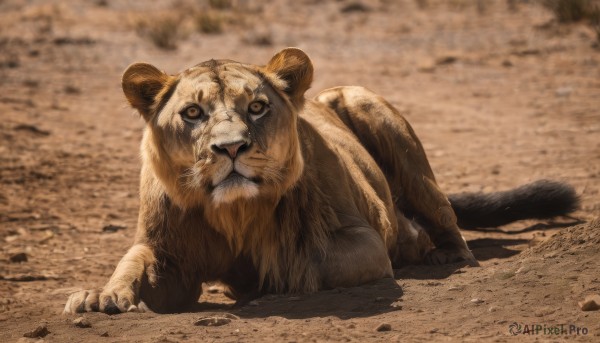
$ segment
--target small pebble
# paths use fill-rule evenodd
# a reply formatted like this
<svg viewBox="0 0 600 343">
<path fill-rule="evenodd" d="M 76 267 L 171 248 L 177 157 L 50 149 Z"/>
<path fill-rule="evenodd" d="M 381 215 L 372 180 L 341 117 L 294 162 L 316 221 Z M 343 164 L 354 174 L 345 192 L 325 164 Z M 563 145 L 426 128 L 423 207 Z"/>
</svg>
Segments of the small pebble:
<svg viewBox="0 0 600 343">
<path fill-rule="evenodd" d="M 109 333 L 106 331 L 104 332 L 99 336 L 104 337 L 109 337 Z"/>
<path fill-rule="evenodd" d="M 452 286 L 448 288 L 448 291 L 461 291 L 465 288 L 461 286 Z"/>
<path fill-rule="evenodd" d="M 478 304 L 484 303 L 484 300 L 477 298 L 473 298 L 472 300 L 471 298 L 471 303 Z"/>
<path fill-rule="evenodd" d="M 435 70 L 436 64 L 434 63 L 436 62 L 431 59 L 425 59 L 421 61 L 420 61 L 417 66 L 417 70 L 420 72 L 427 73 L 433 73 Z"/>
<path fill-rule="evenodd" d="M 557 97 L 568 97 L 573 92 L 573 88 L 571 87 L 560 87 L 555 90 L 555 93 Z"/>
<path fill-rule="evenodd" d="M 199 326 L 220 326 L 228 324 L 232 321 L 232 319 L 224 317 L 206 317 L 200 319 L 194 323 L 194 325 Z"/>
<path fill-rule="evenodd" d="M 73 319 L 73 323 L 76 327 L 83 328 L 90 328 L 92 327 L 91 323 L 85 318 L 83 317 L 79 317 L 74 320 Z"/>
<path fill-rule="evenodd" d="M 396 310 L 402 310 L 403 306 L 401 302 L 397 301 L 395 302 L 393 302 L 390 306 Z"/>
<path fill-rule="evenodd" d="M 387 323 L 381 323 L 376 329 L 376 331 L 380 332 L 391 331 L 391 325 Z"/>
<path fill-rule="evenodd" d="M 452 64 L 458 61 L 458 57 L 451 54 L 448 55 L 440 56 L 435 60 L 435 62 L 436 64 L 441 65 Z"/>
<path fill-rule="evenodd" d="M 13 263 L 27 262 L 28 261 L 28 257 L 26 253 L 22 252 L 20 253 L 15 254 L 11 256 L 10 257 L 10 261 Z"/>
<path fill-rule="evenodd" d="M 579 302 L 579 305 L 582 311 L 595 311 L 600 310 L 600 295 L 596 294 L 592 295 L 590 295 L 585 298 L 582 302 Z"/>
<path fill-rule="evenodd" d="M 255 300 L 248 302 L 248 305 L 251 306 L 259 306 L 259 302 Z"/>
<path fill-rule="evenodd" d="M 125 226 L 109 224 L 103 227 L 102 230 L 105 233 L 113 233 L 126 228 Z"/>
<path fill-rule="evenodd" d="M 523 266 L 519 268 L 515 271 L 515 274 L 524 274 L 530 271 L 530 268 L 527 266 Z"/>
<path fill-rule="evenodd" d="M 41 324 L 43 325 L 38 326 L 35 330 L 28 332 L 23 335 L 24 337 L 33 338 L 42 338 L 49 334 L 50 332 L 47 328 L 46 324 Z"/>
</svg>

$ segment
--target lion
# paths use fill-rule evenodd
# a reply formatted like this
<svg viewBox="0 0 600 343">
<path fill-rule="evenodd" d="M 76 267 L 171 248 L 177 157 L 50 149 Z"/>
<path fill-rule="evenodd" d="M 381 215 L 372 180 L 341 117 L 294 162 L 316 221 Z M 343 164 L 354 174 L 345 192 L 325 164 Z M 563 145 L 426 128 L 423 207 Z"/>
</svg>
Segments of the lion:
<svg viewBox="0 0 600 343">
<path fill-rule="evenodd" d="M 577 207 L 577 198 L 571 186 L 546 180 L 503 193 L 456 195 L 449 199 L 438 186 L 419 139 L 404 117 L 384 99 L 363 87 L 339 87 L 323 91 L 312 100 L 304 98 L 313 78 L 313 64 L 301 49 L 287 48 L 276 54 L 264 67 L 227 60 L 209 60 L 175 75 L 166 74 L 150 64 L 138 63 L 129 66 L 121 79 L 125 97 L 146 122 L 141 148 L 140 210 L 134 244 L 122 258 L 105 287 L 72 293 L 63 311 L 67 313 L 98 311 L 110 314 L 148 309 L 158 313 L 182 312 L 198 302 L 202 282 L 220 282 L 227 287 L 229 295 L 241 303 L 268 293 L 309 293 L 324 289 L 355 286 L 393 276 L 393 269 L 408 264 L 442 264 L 460 262 L 475 266 L 479 264 L 461 235 L 457 220 L 471 227 L 532 217 L 548 217 L 567 214 Z M 520 206 L 515 213 L 508 211 L 514 203 Z M 526 208 L 534 200 L 535 209 Z M 455 211 L 464 213 L 458 220 Z"/>
</svg>

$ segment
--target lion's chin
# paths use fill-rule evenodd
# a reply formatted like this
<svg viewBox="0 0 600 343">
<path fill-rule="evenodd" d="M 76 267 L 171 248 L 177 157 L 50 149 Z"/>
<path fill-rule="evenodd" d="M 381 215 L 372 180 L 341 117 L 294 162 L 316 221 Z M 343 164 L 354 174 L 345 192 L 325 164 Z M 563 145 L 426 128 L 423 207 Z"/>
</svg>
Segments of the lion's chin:
<svg viewBox="0 0 600 343">
<path fill-rule="evenodd" d="M 242 199 L 248 199 L 256 197 L 259 193 L 258 185 L 254 182 L 243 176 L 233 171 L 229 176 L 217 185 L 212 192 L 212 199 L 216 205 L 230 203 Z"/>
</svg>

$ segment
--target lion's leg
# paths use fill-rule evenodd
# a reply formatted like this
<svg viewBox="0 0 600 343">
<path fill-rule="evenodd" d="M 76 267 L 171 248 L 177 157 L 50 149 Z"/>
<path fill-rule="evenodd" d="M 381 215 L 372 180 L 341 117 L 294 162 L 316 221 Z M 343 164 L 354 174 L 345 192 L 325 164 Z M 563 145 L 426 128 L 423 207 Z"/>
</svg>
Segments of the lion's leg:
<svg viewBox="0 0 600 343">
<path fill-rule="evenodd" d="M 322 288 L 349 287 L 384 278 L 393 276 L 391 265 L 383 240 L 375 230 L 369 227 L 347 227 L 338 230 L 331 235 L 325 251 L 325 255 L 319 267 Z"/>
<path fill-rule="evenodd" d="M 227 289 L 225 295 L 236 301 L 236 306 L 242 306 L 253 300 L 262 296 L 265 292 L 259 288 L 259 277 L 258 272 L 251 258 L 243 256 L 239 256 L 234 262 L 229 271 L 222 276 L 220 281 L 226 285 Z"/>
<path fill-rule="evenodd" d="M 144 278 L 146 269 L 154 264 L 155 260 L 154 254 L 150 248 L 143 244 L 136 244 L 126 253 L 117 266 L 110 279 L 103 289 L 97 290 L 81 291 L 71 295 L 64 309 L 64 313 L 74 313 L 90 311 L 101 311 L 109 314 L 130 311 L 138 311 L 137 305 L 139 300 L 139 291 L 142 280 Z"/>
<path fill-rule="evenodd" d="M 158 313 L 173 313 L 186 311 L 194 306 L 198 301 L 202 291 L 200 276 L 190 272 L 182 271 L 178 269 L 170 267 L 164 267 L 156 271 L 156 276 L 153 280 L 149 275 L 143 279 L 140 288 L 140 301 L 148 307 L 152 311 Z"/>
<path fill-rule="evenodd" d="M 398 232 L 396 245 L 395 249 L 392 249 L 390 256 L 394 268 L 398 268 L 405 265 L 418 264 L 425 262 L 429 252 L 435 248 L 424 228 L 414 221 L 407 219 L 398 209 L 396 212 L 396 216 L 398 224 Z"/>
<path fill-rule="evenodd" d="M 343 122 L 354 132 L 363 145 L 374 158 L 385 174 L 397 207 L 408 216 L 414 216 L 421 222 L 436 247 L 425 257 L 426 261 L 434 264 L 452 262 L 463 259 L 474 265 L 478 265 L 460 233 L 456 221 L 456 217 L 445 194 L 439 189 L 423 148 L 409 124 L 395 108 L 379 96 L 361 87 L 338 87 L 321 92 L 316 99 L 332 108 Z"/>
<path fill-rule="evenodd" d="M 157 267 L 158 263 L 152 250 L 145 244 L 135 244 L 120 261 L 107 284 L 101 290 L 88 290 L 75 293 L 71 295 L 64 309 L 64 313 L 76 313 L 92 311 L 98 311 L 110 314 L 143 310 L 140 306 L 141 301 L 152 311 L 161 313 L 174 312 L 186 309 L 197 301 L 201 293 L 200 280 L 192 276 L 192 280 L 186 279 L 179 270 L 169 267 Z"/>
</svg>

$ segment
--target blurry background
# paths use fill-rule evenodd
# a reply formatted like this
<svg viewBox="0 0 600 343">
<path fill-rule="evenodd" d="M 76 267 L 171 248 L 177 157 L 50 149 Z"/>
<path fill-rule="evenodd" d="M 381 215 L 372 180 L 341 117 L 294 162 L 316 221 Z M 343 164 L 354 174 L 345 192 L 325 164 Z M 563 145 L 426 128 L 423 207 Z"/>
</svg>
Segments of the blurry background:
<svg viewBox="0 0 600 343">
<path fill-rule="evenodd" d="M 292 46 L 303 48 L 313 60 L 316 76 L 309 97 L 325 88 L 340 85 L 363 85 L 384 96 L 404 113 L 423 142 L 439 183 L 446 192 L 502 190 L 544 177 L 572 183 L 582 198 L 582 209 L 575 216 L 586 221 L 599 216 L 600 208 L 600 3 L 595 0 L 296 0 L 185 0 L 163 1 L 92 0 L 86 1 L 0 0 L 0 296 L 0 321 L 0 326 L 18 318 L 41 318 L 58 310 L 72 289 L 102 285 L 134 237 L 138 204 L 139 143 L 144 123 L 127 105 L 120 87 L 121 72 L 132 62 L 145 61 L 173 74 L 206 60 L 224 58 L 262 65 L 281 48 Z M 482 251 L 496 251 L 499 255 L 480 252 L 478 256 L 500 264 L 497 259 L 515 254 L 549 236 L 545 231 L 532 231 L 508 236 L 498 235 L 493 247 L 482 245 Z M 533 222 L 512 225 L 509 230 L 529 227 Z M 476 241 L 481 234 L 466 232 L 468 238 Z"/>
</svg>

